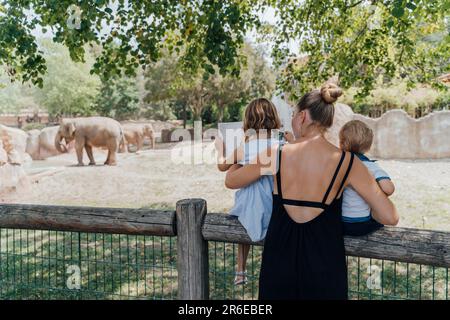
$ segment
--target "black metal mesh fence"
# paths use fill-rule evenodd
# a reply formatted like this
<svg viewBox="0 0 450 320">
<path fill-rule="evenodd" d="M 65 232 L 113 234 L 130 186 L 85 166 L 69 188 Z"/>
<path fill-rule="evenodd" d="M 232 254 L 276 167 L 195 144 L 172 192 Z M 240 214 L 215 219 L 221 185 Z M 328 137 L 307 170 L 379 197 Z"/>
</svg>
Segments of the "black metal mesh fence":
<svg viewBox="0 0 450 320">
<path fill-rule="evenodd" d="M 177 299 L 176 237 L 136 236 L 53 231 L 0 229 L 0 299 Z M 448 268 L 444 268 L 348 256 L 349 294 L 350 299 L 437 299 L 448 300 L 449 282 Z M 224 242 L 209 242 L 210 295 L 211 299 L 256 299 L 258 295 L 258 281 L 262 249 L 258 246 L 251 246 L 247 264 L 247 283 L 243 285 L 234 285 L 238 245 Z"/>
</svg>

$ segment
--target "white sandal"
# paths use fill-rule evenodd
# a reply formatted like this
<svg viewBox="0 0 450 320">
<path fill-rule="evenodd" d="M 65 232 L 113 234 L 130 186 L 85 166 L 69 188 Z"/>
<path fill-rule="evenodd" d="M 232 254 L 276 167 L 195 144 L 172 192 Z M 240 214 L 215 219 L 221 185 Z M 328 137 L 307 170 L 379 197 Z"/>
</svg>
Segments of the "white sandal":
<svg viewBox="0 0 450 320">
<path fill-rule="evenodd" d="M 247 284 L 247 273 L 246 271 L 243 271 L 239 272 L 235 272 L 234 286 L 235 285 L 243 285 Z"/>
</svg>

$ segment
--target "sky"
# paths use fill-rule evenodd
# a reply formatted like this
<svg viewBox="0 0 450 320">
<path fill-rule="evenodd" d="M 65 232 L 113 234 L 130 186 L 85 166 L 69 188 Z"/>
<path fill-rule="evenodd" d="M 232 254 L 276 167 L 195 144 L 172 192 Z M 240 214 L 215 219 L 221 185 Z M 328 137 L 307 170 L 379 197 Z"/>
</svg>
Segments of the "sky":
<svg viewBox="0 0 450 320">
<path fill-rule="evenodd" d="M 270 24 L 275 25 L 278 23 L 279 19 L 280 18 L 276 17 L 275 9 L 271 7 L 267 7 L 269 8 L 266 8 L 264 12 L 263 12 L 259 15 L 262 21 Z M 299 51 L 298 50 L 299 46 L 298 41 L 294 40 L 296 39 L 291 39 L 291 40 L 288 44 L 288 46 L 290 50 L 293 54 L 298 55 Z M 247 36 L 247 39 L 252 43 L 256 42 L 256 34 L 253 32 L 249 32 Z M 268 42 L 264 43 L 268 48 L 272 47 L 272 43 Z"/>
</svg>

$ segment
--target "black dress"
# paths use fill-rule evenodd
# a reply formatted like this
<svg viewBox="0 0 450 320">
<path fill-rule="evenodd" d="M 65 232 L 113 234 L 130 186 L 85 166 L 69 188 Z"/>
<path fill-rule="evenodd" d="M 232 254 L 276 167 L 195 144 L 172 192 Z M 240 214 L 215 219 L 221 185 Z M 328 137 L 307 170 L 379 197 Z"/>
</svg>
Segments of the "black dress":
<svg viewBox="0 0 450 320">
<path fill-rule="evenodd" d="M 278 195 L 273 194 L 273 210 L 265 241 L 259 283 L 259 299 L 309 299 L 320 300 L 331 299 L 340 300 L 348 298 L 347 270 L 341 219 L 341 206 L 342 198 L 336 199 L 343 187 L 353 164 L 354 155 L 350 154 L 350 161 L 335 198 L 330 204 L 326 204 L 330 192 L 341 168 L 347 153 L 343 152 L 331 182 L 321 202 L 304 201 L 284 199 L 282 195 L 281 180 L 281 147 L 279 153 L 279 168 L 277 174 Z M 306 207 L 323 208 L 322 213 L 312 220 L 305 223 L 297 223 L 288 215 L 283 204 Z"/>
</svg>

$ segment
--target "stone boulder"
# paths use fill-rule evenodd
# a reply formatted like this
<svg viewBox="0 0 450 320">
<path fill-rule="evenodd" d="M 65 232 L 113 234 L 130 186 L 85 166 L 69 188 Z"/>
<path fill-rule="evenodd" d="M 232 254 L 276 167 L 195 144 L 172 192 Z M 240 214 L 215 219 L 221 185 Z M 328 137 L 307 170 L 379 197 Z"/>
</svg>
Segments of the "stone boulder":
<svg viewBox="0 0 450 320">
<path fill-rule="evenodd" d="M 28 135 L 25 131 L 18 129 L 0 125 L 0 136 L 3 141 L 3 145 L 7 153 L 9 158 L 9 162 L 15 164 L 20 164 L 24 163 L 29 162 L 30 158 L 26 154 L 27 143 Z"/>
<path fill-rule="evenodd" d="M 0 196 L 2 197 L 7 194 L 15 192 L 20 193 L 30 191 L 30 182 L 24 170 L 23 163 L 29 161 L 29 157 L 24 151 L 22 144 L 16 144 L 21 141 L 22 134 L 15 135 L 18 131 L 8 131 L 1 127 L 0 136 Z"/>
<path fill-rule="evenodd" d="M 55 147 L 55 138 L 59 129 L 59 126 L 54 126 L 52 127 L 47 127 L 42 130 L 39 136 L 40 158 L 42 160 L 61 154 Z M 74 149 L 74 142 L 71 142 L 67 147 L 69 152 Z"/>
<path fill-rule="evenodd" d="M 26 148 L 26 152 L 30 155 L 33 160 L 40 160 L 40 148 L 39 137 L 42 131 L 38 130 L 32 130 L 28 132 L 27 144 Z"/>
<path fill-rule="evenodd" d="M 34 160 L 43 160 L 60 154 L 60 152 L 55 148 L 54 143 L 56 135 L 59 129 L 59 125 L 42 129 L 41 131 L 37 130 L 32 130 L 28 133 L 26 151 L 31 157 Z M 74 144 L 72 141 L 68 146 L 68 150 L 70 151 L 74 149 Z"/>
<path fill-rule="evenodd" d="M 4 196 L 8 194 L 16 192 L 19 193 L 27 192 L 31 189 L 31 184 L 28 177 L 25 172 L 22 166 L 18 165 L 14 165 L 7 163 L 0 167 L 0 196 Z"/>
<path fill-rule="evenodd" d="M 8 155 L 6 151 L 3 146 L 3 142 L 0 138 L 0 167 L 8 162 Z"/>
</svg>

